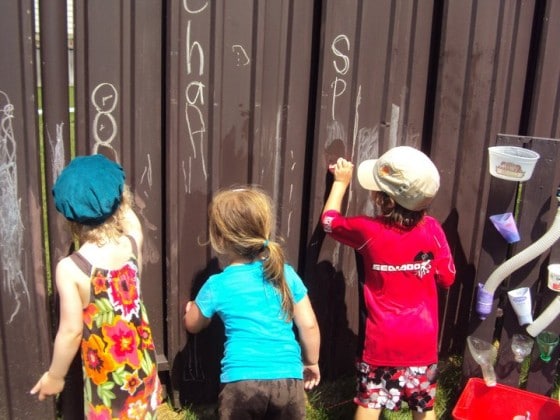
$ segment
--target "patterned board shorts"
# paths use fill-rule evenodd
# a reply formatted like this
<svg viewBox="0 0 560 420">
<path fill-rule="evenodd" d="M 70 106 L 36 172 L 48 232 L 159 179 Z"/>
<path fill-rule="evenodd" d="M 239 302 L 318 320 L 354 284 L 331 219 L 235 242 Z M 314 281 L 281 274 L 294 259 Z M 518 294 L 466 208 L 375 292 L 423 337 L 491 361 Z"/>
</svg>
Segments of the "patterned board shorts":
<svg viewBox="0 0 560 420">
<path fill-rule="evenodd" d="M 378 409 L 385 408 L 395 411 L 399 411 L 404 400 L 412 411 L 423 412 L 433 410 L 435 401 L 437 382 L 437 364 L 415 367 L 399 367 L 373 366 L 361 361 L 356 363 L 357 375 L 357 393 L 354 399 L 355 403 L 366 408 Z"/>
</svg>

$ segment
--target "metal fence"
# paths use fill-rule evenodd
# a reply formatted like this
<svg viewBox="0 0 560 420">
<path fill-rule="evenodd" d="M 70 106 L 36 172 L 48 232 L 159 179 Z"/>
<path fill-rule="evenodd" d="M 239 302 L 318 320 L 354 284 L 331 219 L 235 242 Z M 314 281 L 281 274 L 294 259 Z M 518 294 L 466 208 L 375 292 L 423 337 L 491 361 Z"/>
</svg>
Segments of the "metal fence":
<svg viewBox="0 0 560 420">
<path fill-rule="evenodd" d="M 27 394 L 38 374 L 48 366 L 56 323 L 56 298 L 50 277 L 54 264 L 70 250 L 70 237 L 50 198 L 50 189 L 58 173 L 74 154 L 104 153 L 120 161 L 125 168 L 145 232 L 143 291 L 153 326 L 161 372 L 180 403 L 215 399 L 223 337 L 219 321 L 198 336 L 188 336 L 181 323 L 183 305 L 218 267 L 208 247 L 199 245 L 206 239 L 206 208 L 214 190 L 235 184 L 259 183 L 272 195 L 278 206 L 278 232 L 285 238 L 289 261 L 298 269 L 308 287 L 322 330 L 321 364 L 326 381 L 351 371 L 358 321 L 357 276 L 354 253 L 325 238 L 318 221 L 328 187 L 327 165 L 341 154 L 357 162 L 399 144 L 409 144 L 428 152 L 442 173 L 442 186 L 430 212 L 441 221 L 454 251 L 458 272 L 456 284 L 441 296 L 440 356 L 464 353 L 467 334 L 490 338 L 498 331 L 503 344 L 519 329 L 508 305 L 497 295 L 494 315 L 481 323 L 473 312 L 475 289 L 499 264 L 534 241 L 550 227 L 557 207 L 553 197 L 560 180 L 558 164 L 560 56 L 556 47 L 560 34 L 560 4 L 554 1 L 392 0 L 169 0 L 161 3 L 148 0 L 74 0 L 72 54 L 69 61 L 66 2 L 39 0 L 40 32 L 35 32 L 34 0 L 5 0 L 0 18 L 0 96 L 1 100 L 0 185 L 2 294 L 0 298 L 0 419 L 54 418 L 55 402 L 39 403 Z M 521 144 L 542 153 L 536 173 L 519 194 L 517 184 L 489 177 L 487 147 L 498 142 Z M 546 265 L 559 256 L 556 246 L 506 282 L 509 287 L 531 285 L 537 314 L 554 295 L 546 290 Z M 522 241 L 512 247 L 502 242 L 489 224 L 488 215 L 517 208 Z M 553 362 L 533 368 L 527 387 L 541 393 L 549 393 L 557 365 L 557 353 Z M 63 409 L 67 418 L 80 411 L 81 388 L 75 385 L 63 393 Z M 366 192 L 352 186 L 346 209 L 351 214 L 371 209 Z M 514 371 L 500 373 L 502 382 L 517 383 Z M 465 372 L 476 376 L 477 372 L 466 355 Z M 560 330 L 556 320 L 549 328 Z M 79 385 L 79 371 L 72 379 Z"/>
</svg>

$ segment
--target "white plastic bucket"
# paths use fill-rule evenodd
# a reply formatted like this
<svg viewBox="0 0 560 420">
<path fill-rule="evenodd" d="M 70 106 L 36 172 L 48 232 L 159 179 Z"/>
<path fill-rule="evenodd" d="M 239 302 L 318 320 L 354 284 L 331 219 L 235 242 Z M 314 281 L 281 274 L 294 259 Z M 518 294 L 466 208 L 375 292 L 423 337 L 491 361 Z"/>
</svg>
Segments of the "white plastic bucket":
<svg viewBox="0 0 560 420">
<path fill-rule="evenodd" d="M 538 153 L 532 150 L 514 146 L 494 146 L 488 148 L 489 154 L 489 170 L 491 175 L 498 178 L 513 181 L 525 181 L 531 178 L 535 165 L 540 156 Z"/>
</svg>

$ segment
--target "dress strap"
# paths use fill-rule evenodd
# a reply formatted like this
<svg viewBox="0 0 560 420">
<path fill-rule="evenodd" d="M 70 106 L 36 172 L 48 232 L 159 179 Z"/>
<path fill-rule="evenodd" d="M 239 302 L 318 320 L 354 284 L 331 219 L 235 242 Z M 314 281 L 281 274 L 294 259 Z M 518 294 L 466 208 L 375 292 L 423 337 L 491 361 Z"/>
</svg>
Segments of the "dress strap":
<svg viewBox="0 0 560 420">
<path fill-rule="evenodd" d="M 129 239 L 131 243 L 132 247 L 132 251 L 135 258 L 138 258 L 138 247 L 136 242 L 133 236 L 131 235 L 126 235 Z"/>
<path fill-rule="evenodd" d="M 87 275 L 89 276 L 91 274 L 92 266 L 90 262 L 81 254 L 77 251 L 70 255 L 70 259 Z"/>
</svg>

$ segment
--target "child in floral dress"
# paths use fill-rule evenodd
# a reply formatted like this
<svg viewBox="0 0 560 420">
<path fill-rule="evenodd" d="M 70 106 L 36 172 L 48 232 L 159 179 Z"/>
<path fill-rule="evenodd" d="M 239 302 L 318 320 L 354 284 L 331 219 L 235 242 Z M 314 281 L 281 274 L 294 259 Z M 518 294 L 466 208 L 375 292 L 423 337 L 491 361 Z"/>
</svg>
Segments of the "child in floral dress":
<svg viewBox="0 0 560 420">
<path fill-rule="evenodd" d="M 64 378 L 77 351 L 81 351 L 84 380 L 84 417 L 90 419 L 153 419 L 162 405 L 162 390 L 158 376 L 155 348 L 147 315 L 142 299 L 140 284 L 141 250 L 143 238 L 140 222 L 131 207 L 130 194 L 125 184 L 125 174 L 121 166 L 101 155 L 75 157 L 61 173 L 52 190 L 57 210 L 70 222 L 73 234 L 77 237 L 80 247 L 76 252 L 60 260 L 56 268 L 56 283 L 60 301 L 60 321 L 54 345 L 54 352 L 50 366 L 30 392 L 41 400 L 61 392 L 64 386 Z"/>
</svg>

